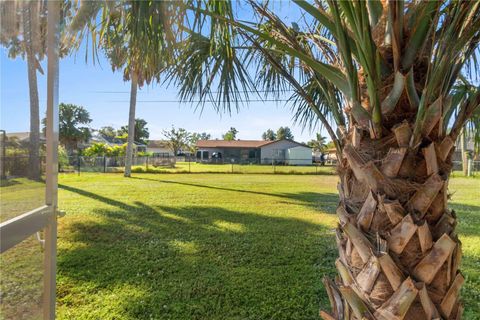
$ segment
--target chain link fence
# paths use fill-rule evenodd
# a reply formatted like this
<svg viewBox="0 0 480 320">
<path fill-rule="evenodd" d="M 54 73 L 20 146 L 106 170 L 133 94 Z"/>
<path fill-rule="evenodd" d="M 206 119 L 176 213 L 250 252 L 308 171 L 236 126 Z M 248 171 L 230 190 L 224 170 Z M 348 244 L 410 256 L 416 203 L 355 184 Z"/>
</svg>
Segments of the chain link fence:
<svg viewBox="0 0 480 320">
<path fill-rule="evenodd" d="M 262 164 L 248 159 L 230 158 L 226 159 L 213 159 L 208 162 L 197 162 L 194 157 L 164 157 L 145 156 L 133 158 L 132 167 L 132 172 L 137 173 L 224 173 L 301 174 L 335 174 L 335 161 L 322 162 L 309 159 L 262 159 Z M 123 172 L 125 167 L 125 157 L 109 157 L 105 156 L 99 157 L 73 156 L 59 161 L 59 173 L 74 173 L 79 174 L 89 172 L 108 173 Z M 28 177 L 29 167 L 29 155 L 11 155 L 0 158 L 0 174 L 3 180 L 7 177 Z M 472 167 L 471 171 L 473 176 L 480 174 L 480 161 L 472 161 Z M 453 171 L 462 171 L 462 161 L 453 161 Z M 41 172 L 44 173 L 44 157 L 40 156 Z M 296 163 L 311 163 L 301 165 Z"/>
<path fill-rule="evenodd" d="M 211 159 L 207 162 L 198 161 L 195 157 L 184 156 L 180 157 L 172 157 L 144 156 L 140 157 L 134 157 L 132 163 L 132 173 L 236 173 L 307 174 L 335 174 L 336 161 L 314 161 L 311 159 L 266 159 L 258 160 L 234 158 L 215 159 Z M 123 172 L 125 167 L 125 157 L 97 157 L 75 156 L 69 158 L 67 163 L 60 164 L 59 171 L 69 173 L 95 172 L 108 173 Z M 474 176 L 480 172 L 480 161 L 473 161 L 471 171 Z M 461 161 L 453 161 L 453 171 L 462 171 L 462 165 Z"/>
<path fill-rule="evenodd" d="M 134 157 L 132 163 L 132 172 L 137 173 L 250 173 L 302 174 L 333 174 L 335 171 L 335 163 L 331 161 L 327 163 L 325 162 L 315 162 L 311 159 L 262 159 L 262 164 L 257 161 L 249 159 L 230 158 L 220 159 L 212 159 L 207 162 L 198 161 L 193 157 L 186 156 L 178 157 L 169 157 L 144 156 L 140 157 Z M 60 162 L 59 171 L 65 173 L 99 172 L 104 173 L 119 172 L 123 172 L 125 167 L 125 157 L 110 157 L 106 156 L 98 157 L 74 156 L 68 157 L 68 161 Z"/>
</svg>

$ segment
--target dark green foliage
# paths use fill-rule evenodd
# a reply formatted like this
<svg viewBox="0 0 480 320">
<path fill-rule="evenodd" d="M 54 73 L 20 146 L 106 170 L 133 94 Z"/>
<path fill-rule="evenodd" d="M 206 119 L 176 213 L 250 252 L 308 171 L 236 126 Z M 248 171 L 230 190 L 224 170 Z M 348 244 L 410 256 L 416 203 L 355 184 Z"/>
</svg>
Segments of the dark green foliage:
<svg viewBox="0 0 480 320">
<path fill-rule="evenodd" d="M 117 130 L 114 128 L 110 126 L 104 126 L 98 130 L 99 134 L 103 136 L 105 139 L 109 140 L 113 140 L 117 135 Z"/>
<path fill-rule="evenodd" d="M 317 133 L 316 135 L 316 139 L 310 140 L 308 143 L 309 146 L 315 151 L 324 151 L 327 147 L 326 140 L 327 138 L 322 136 L 320 133 Z"/>
<path fill-rule="evenodd" d="M 148 142 L 149 134 L 149 130 L 147 127 L 147 122 L 143 119 L 136 118 L 135 121 L 134 141 L 140 143 L 145 144 Z M 128 136 L 128 125 L 126 126 L 122 126 L 120 130 L 117 131 L 117 136 L 124 137 Z"/>
<path fill-rule="evenodd" d="M 190 149 L 189 145 L 190 145 L 192 134 L 187 131 L 183 128 L 177 128 L 173 127 L 169 130 L 163 130 L 163 134 L 167 141 L 168 146 L 172 151 L 174 155 L 178 155 L 180 151 L 184 150 L 186 151 Z"/>
<path fill-rule="evenodd" d="M 268 129 L 267 131 L 262 134 L 262 139 L 268 141 L 273 141 L 277 139 L 277 135 L 276 134 L 272 129 Z"/>
<path fill-rule="evenodd" d="M 64 145 L 70 155 L 78 146 L 78 143 L 87 142 L 91 136 L 91 131 L 88 126 L 92 120 L 88 111 L 84 107 L 71 104 L 59 103 L 59 140 L 62 145 Z M 46 117 L 41 121 L 44 126 L 43 130 L 45 133 Z"/>
<path fill-rule="evenodd" d="M 281 127 L 277 129 L 276 138 L 278 140 L 286 139 L 290 140 L 294 140 L 294 138 L 293 133 L 292 133 L 290 128 L 288 127 Z"/>
<path fill-rule="evenodd" d="M 236 138 L 237 133 L 238 135 L 238 130 L 236 128 L 232 127 L 221 137 L 225 140 L 230 140 L 228 141 L 235 140 Z"/>
</svg>

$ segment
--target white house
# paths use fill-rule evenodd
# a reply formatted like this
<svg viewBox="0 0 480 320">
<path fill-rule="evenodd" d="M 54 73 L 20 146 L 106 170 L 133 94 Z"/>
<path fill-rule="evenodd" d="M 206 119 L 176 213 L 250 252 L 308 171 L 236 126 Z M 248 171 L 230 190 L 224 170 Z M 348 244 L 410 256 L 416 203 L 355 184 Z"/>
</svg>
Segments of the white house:
<svg viewBox="0 0 480 320">
<path fill-rule="evenodd" d="M 312 152 L 311 148 L 303 146 L 304 145 L 298 145 L 300 146 L 292 147 L 286 150 L 286 160 L 289 165 L 311 165 L 312 163 Z"/>
<path fill-rule="evenodd" d="M 312 165 L 312 149 L 306 145 L 290 140 L 283 140 L 270 141 L 256 140 L 199 140 L 197 143 L 197 153 L 196 157 L 198 162 L 213 162 L 220 163 L 224 162 L 255 163 L 267 164 L 278 163 L 283 163 L 293 165 Z"/>
<path fill-rule="evenodd" d="M 172 151 L 168 146 L 167 142 L 164 140 L 149 140 L 149 141 L 146 147 L 146 151 L 153 154 L 155 156 L 165 157 L 169 157 L 173 156 L 173 152 Z"/>
<path fill-rule="evenodd" d="M 293 165 L 308 165 L 312 164 L 312 150 L 309 146 L 296 142 L 292 140 L 282 139 L 284 140 L 267 141 L 260 147 L 261 159 L 261 164 L 270 164 L 273 162 L 279 162 L 288 164 Z"/>
</svg>

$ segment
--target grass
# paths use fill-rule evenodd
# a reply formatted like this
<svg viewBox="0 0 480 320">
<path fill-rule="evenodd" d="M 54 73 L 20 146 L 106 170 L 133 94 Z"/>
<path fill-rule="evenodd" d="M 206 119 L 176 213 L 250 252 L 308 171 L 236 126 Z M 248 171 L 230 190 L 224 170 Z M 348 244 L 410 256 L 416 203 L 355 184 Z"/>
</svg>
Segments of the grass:
<svg viewBox="0 0 480 320">
<path fill-rule="evenodd" d="M 131 179 L 125 179 L 119 174 L 82 174 L 61 175 L 59 192 L 60 206 L 67 214 L 59 220 L 57 296 L 58 319 L 318 319 L 318 308 L 328 308 L 328 300 L 321 282 L 322 275 L 335 276 L 334 261 L 337 256 L 333 230 L 336 224 L 335 208 L 338 201 L 336 191 L 337 177 L 332 175 L 210 174 L 172 175 L 137 174 Z M 480 179 L 452 178 L 450 185 L 453 196 L 451 207 L 456 210 L 459 220 L 458 230 L 463 246 L 464 257 L 462 267 L 466 280 L 463 291 L 466 319 L 480 318 L 480 296 L 479 195 Z"/>
<path fill-rule="evenodd" d="M 45 204 L 45 183 L 33 181 L 26 178 L 16 178 L 18 179 L 2 180 L 0 183 L 0 223 L 41 206 Z"/>
<path fill-rule="evenodd" d="M 305 166 L 267 165 L 245 164 L 207 164 L 191 162 L 177 162 L 173 168 L 165 167 L 155 167 L 151 165 L 147 169 L 145 165 L 141 166 L 134 166 L 131 171 L 138 173 L 204 173 L 238 173 L 261 174 L 331 174 L 335 174 L 335 168 L 332 166 L 325 166 L 315 165 Z M 123 168 L 110 168 L 117 170 L 123 170 Z"/>
<path fill-rule="evenodd" d="M 335 223 L 333 212 L 338 198 L 331 190 L 336 183 L 336 176 L 300 176 L 195 174 L 191 175 L 138 175 L 128 181 L 117 175 L 95 175 L 67 176 L 61 180 L 60 205 L 68 214 L 60 220 L 59 259 L 58 318 L 141 319 L 309 319 L 317 317 L 319 303 L 326 306 L 328 302 L 320 283 L 321 275 L 328 273 L 333 276 L 333 264 L 336 253 L 331 231 Z"/>
</svg>

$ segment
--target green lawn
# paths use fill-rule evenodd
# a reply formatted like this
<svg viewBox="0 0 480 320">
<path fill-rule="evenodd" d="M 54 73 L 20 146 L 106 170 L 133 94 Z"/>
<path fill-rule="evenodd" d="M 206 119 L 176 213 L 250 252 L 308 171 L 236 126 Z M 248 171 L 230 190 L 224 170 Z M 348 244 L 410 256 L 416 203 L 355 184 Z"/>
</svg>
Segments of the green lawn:
<svg viewBox="0 0 480 320">
<path fill-rule="evenodd" d="M 335 276 L 334 261 L 337 255 L 334 238 L 337 176 L 331 175 L 211 174 L 137 174 L 131 179 L 125 179 L 119 174 L 67 174 L 60 177 L 60 206 L 67 214 L 59 220 L 58 283 L 58 319 L 318 319 L 318 308 L 328 308 L 328 299 L 321 283 L 322 275 Z M 464 258 L 462 269 L 467 280 L 463 292 L 466 319 L 478 319 L 480 315 L 480 218 L 480 179 L 453 178 L 451 182 L 452 205 L 459 217 L 458 229 L 463 245 Z M 2 188 L 3 195 L 12 186 Z"/>
<path fill-rule="evenodd" d="M 270 174 L 268 173 L 287 174 L 293 173 L 298 174 L 335 174 L 335 167 L 331 166 L 310 165 L 308 166 L 265 165 L 245 164 L 209 164 L 190 162 L 177 162 L 173 168 L 165 167 L 155 167 L 149 164 L 148 171 L 150 173 L 231 173 Z M 133 172 L 142 173 L 147 171 L 146 166 L 133 166 Z M 123 170 L 123 168 L 112 168 L 112 170 Z"/>
<path fill-rule="evenodd" d="M 0 183 L 0 222 L 3 222 L 14 217 L 39 207 L 45 204 L 45 183 L 30 180 L 26 178 L 17 178 L 19 179 L 2 180 Z"/>
</svg>

